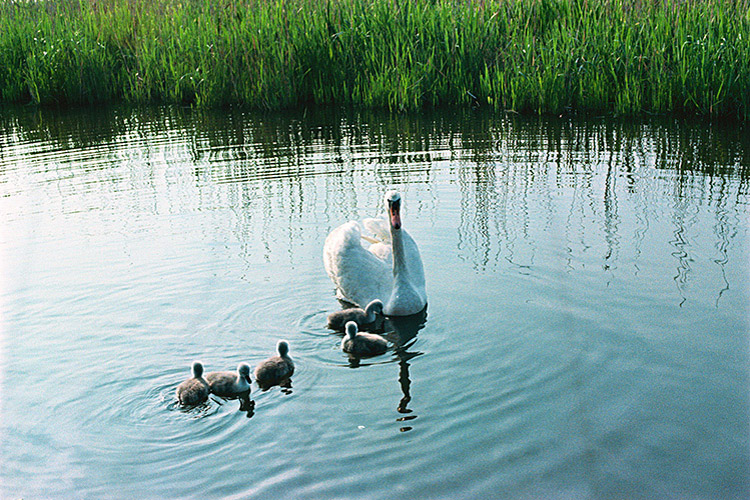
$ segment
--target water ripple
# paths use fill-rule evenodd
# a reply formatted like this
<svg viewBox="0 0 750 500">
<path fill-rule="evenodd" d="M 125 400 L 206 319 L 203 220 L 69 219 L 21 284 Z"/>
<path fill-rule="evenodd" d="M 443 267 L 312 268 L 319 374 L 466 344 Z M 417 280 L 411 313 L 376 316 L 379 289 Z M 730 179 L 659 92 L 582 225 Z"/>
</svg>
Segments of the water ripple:
<svg viewBox="0 0 750 500">
<path fill-rule="evenodd" d="M 748 343 L 746 257 L 749 249 L 747 140 L 741 127 L 706 130 L 705 124 L 507 117 L 477 113 L 393 115 L 314 109 L 305 115 L 227 110 L 216 112 L 170 108 L 32 111 L 0 112 L 0 284 L 3 418 L 0 424 L 0 496 L 12 498 L 268 498 L 463 498 L 748 497 Z M 382 193 L 392 186 L 405 196 L 404 220 L 420 246 L 427 278 L 429 317 L 387 325 L 391 347 L 385 354 L 353 363 L 340 348 L 341 335 L 326 329 L 326 314 L 340 307 L 322 264 L 323 239 L 337 224 L 382 212 Z M 242 401 L 214 397 L 194 408 L 179 407 L 174 391 L 197 359 L 209 370 L 234 370 L 240 361 L 255 365 L 273 353 L 280 338 L 289 341 L 296 368 L 289 388 L 251 389 L 252 410 Z"/>
</svg>

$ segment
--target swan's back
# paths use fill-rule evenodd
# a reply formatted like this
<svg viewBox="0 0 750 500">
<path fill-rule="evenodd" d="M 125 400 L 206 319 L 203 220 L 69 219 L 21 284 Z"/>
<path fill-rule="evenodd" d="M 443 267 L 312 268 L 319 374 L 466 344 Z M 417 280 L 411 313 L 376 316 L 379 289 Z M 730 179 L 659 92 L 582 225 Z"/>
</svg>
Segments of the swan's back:
<svg viewBox="0 0 750 500">
<path fill-rule="evenodd" d="M 350 221 L 334 229 L 325 240 L 324 249 L 324 265 L 327 273 L 336 286 L 339 298 L 358 306 L 363 307 L 375 299 L 385 300 L 389 297 L 393 286 L 393 277 L 390 265 L 379 258 L 373 253 L 364 248 L 361 242 L 361 229 L 358 223 L 354 221 Z"/>
<path fill-rule="evenodd" d="M 377 217 L 363 219 L 362 223 L 365 228 L 374 235 L 375 238 L 390 245 L 391 243 L 390 225 L 387 214 L 384 213 Z"/>
</svg>

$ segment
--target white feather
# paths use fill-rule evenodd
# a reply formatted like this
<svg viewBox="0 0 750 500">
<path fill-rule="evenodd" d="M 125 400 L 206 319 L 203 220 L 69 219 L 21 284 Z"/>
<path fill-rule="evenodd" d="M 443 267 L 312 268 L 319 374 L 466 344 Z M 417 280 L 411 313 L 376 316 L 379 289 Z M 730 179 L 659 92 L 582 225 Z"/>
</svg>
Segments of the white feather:
<svg viewBox="0 0 750 500">
<path fill-rule="evenodd" d="M 327 273 L 336 286 L 339 298 L 358 306 L 363 307 L 376 298 L 388 297 L 393 286 L 393 278 L 390 267 L 386 262 L 364 247 L 361 242 L 361 226 L 355 221 L 350 221 L 333 230 L 326 239 L 324 246 L 324 262 Z M 369 279 L 361 279 L 365 275 Z"/>
</svg>

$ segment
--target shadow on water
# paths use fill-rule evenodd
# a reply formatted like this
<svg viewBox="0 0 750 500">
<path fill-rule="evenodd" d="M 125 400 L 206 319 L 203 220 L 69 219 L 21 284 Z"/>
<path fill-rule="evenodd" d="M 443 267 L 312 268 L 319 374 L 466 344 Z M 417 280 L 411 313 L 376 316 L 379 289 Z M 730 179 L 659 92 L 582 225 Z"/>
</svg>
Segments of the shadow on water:
<svg viewBox="0 0 750 500">
<path fill-rule="evenodd" d="M 167 406 L 170 411 L 175 410 L 179 411 L 194 418 L 201 418 L 210 416 L 217 412 L 217 407 L 221 407 L 234 401 L 239 402 L 238 411 L 245 413 L 247 418 L 251 418 L 254 414 L 255 405 L 255 401 L 250 398 L 251 393 L 250 391 L 234 396 L 218 396 L 211 393 L 207 400 L 193 405 L 186 405 L 180 404 L 176 398 L 171 400 Z"/>
<path fill-rule="evenodd" d="M 187 405 L 188 404 L 182 405 L 176 398 L 166 406 L 171 411 L 175 410 L 192 417 L 193 418 L 203 418 L 211 415 L 215 412 L 209 400 L 207 400 L 197 404 Z"/>
<path fill-rule="evenodd" d="M 274 387 L 278 386 L 280 388 L 280 392 L 287 395 L 292 394 L 292 378 L 285 378 L 278 381 L 273 381 L 269 383 L 265 384 L 259 384 L 259 388 L 264 392 L 268 391 Z"/>
<path fill-rule="evenodd" d="M 220 397 L 211 395 L 211 400 L 222 407 L 224 403 L 228 403 L 231 401 L 239 401 L 239 406 L 238 411 L 245 413 L 247 418 L 254 416 L 255 403 L 256 402 L 250 399 L 250 391 L 234 397 L 226 396 Z"/>
</svg>

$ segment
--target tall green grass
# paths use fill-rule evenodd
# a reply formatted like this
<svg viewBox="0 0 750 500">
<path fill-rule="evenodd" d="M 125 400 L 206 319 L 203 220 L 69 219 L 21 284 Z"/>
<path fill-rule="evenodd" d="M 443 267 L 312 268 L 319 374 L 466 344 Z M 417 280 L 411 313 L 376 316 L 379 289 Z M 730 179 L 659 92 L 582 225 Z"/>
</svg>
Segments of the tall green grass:
<svg viewBox="0 0 750 500">
<path fill-rule="evenodd" d="M 239 104 L 272 109 L 309 103 L 346 104 L 402 110 L 444 105 L 476 105 L 520 112 L 559 113 L 573 110 L 622 114 L 673 112 L 747 118 L 750 112 L 750 0 L 408 0 L 78 0 L 30 1 L 5 1 L 0 8 L 0 100 L 7 102 L 60 103 L 93 103 L 110 101 L 188 103 L 205 106 Z"/>
</svg>

